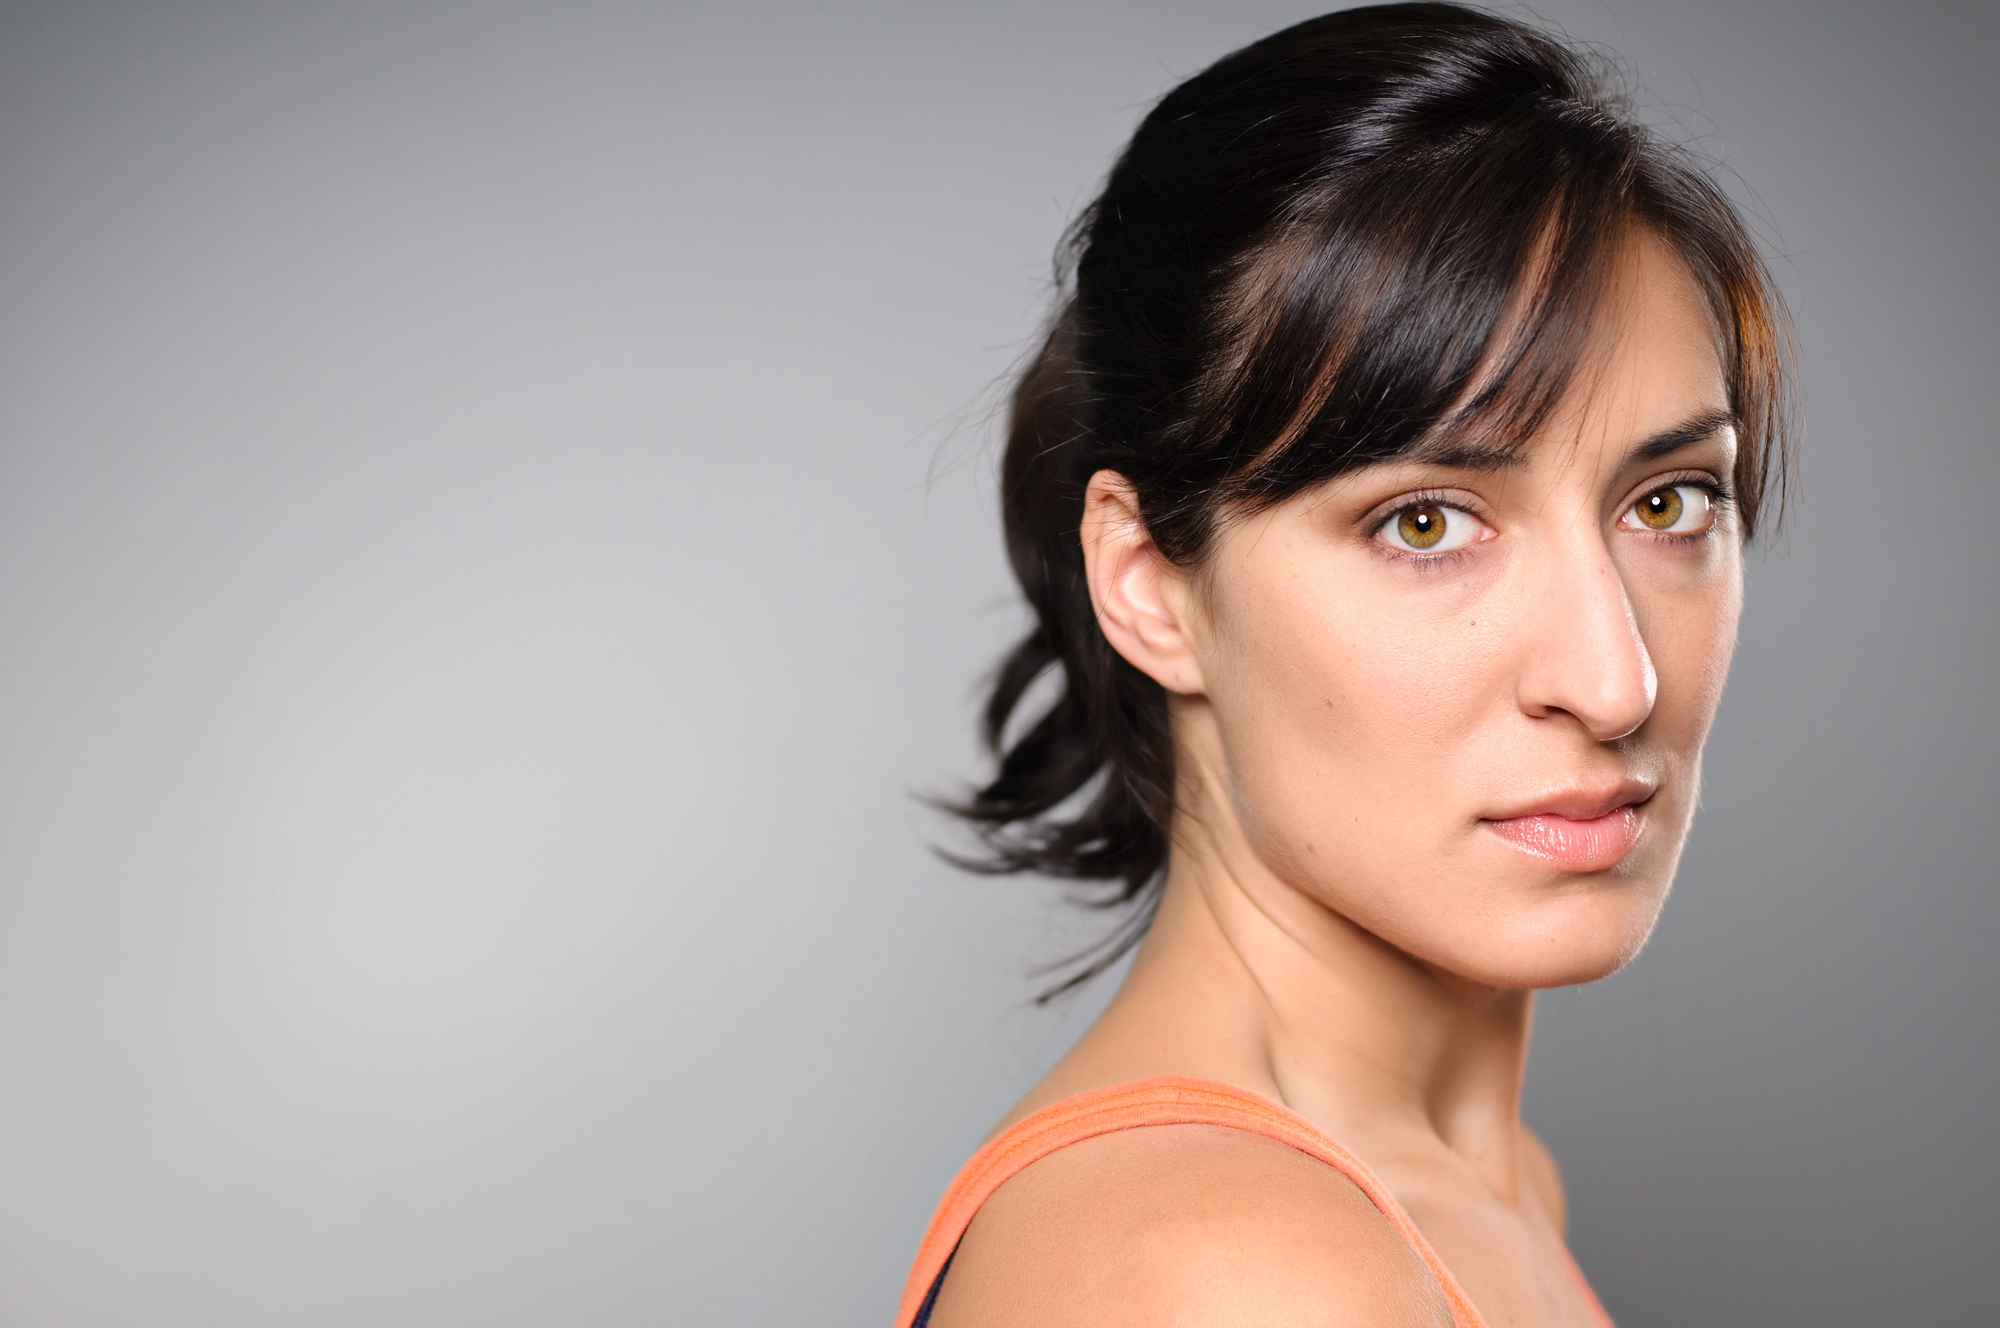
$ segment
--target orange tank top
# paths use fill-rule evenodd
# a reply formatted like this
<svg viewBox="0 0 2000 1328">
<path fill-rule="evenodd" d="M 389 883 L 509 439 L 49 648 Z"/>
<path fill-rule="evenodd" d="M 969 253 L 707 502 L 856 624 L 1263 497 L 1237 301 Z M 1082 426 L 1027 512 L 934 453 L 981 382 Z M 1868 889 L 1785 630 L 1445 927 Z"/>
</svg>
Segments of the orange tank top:
<svg viewBox="0 0 2000 1328">
<path fill-rule="evenodd" d="M 963 1234 L 982 1204 L 1007 1180 L 1036 1161 L 1064 1147 L 1098 1135 L 1151 1125 L 1204 1124 L 1240 1129 L 1284 1143 L 1335 1168 L 1359 1188 L 1426 1264 L 1442 1289 L 1457 1328 L 1486 1328 L 1483 1319 L 1395 1198 L 1356 1156 L 1292 1111 L 1233 1085 L 1200 1079 L 1161 1077 L 1093 1090 L 1072 1096 L 1031 1114 L 989 1141 L 966 1163 L 946 1191 L 928 1227 L 901 1298 L 895 1328 L 914 1328 L 928 1313 L 945 1270 Z M 1603 1328 L 1614 1327 L 1572 1258 L 1570 1268 Z"/>
</svg>

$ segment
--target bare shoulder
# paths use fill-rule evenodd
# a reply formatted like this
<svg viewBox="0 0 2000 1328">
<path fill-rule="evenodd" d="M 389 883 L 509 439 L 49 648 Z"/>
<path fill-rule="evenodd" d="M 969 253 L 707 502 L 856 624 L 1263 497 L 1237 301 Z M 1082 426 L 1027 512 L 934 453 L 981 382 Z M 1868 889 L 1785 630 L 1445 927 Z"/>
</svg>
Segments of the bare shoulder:
<svg viewBox="0 0 2000 1328">
<path fill-rule="evenodd" d="M 983 1206 L 959 1247 L 932 1318 L 935 1328 L 1091 1325 L 1320 1327 L 1439 1328 L 1452 1322 L 1441 1293 L 1426 1266 L 1358 1189 L 1336 1170 L 1273 1140 L 1220 1126 L 1176 1125 L 1130 1129 L 1088 1140 L 1046 1157 L 1010 1180 Z"/>
<path fill-rule="evenodd" d="M 1549 1218 L 1559 1233 L 1566 1233 L 1566 1194 L 1557 1163 L 1546 1145 L 1534 1131 L 1523 1124 L 1521 1130 L 1524 1142 L 1522 1153 L 1528 1176 Z"/>
</svg>

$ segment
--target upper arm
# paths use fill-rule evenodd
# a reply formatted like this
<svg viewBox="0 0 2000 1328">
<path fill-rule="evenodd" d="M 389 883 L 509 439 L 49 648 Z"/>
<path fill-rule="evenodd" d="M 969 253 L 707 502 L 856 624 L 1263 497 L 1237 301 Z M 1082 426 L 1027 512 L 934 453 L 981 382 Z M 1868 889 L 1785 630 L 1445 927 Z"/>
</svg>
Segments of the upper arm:
<svg viewBox="0 0 2000 1328">
<path fill-rule="evenodd" d="M 1056 1328 L 1060 1325 L 1209 1328 L 1240 1324 L 1265 1328 L 1438 1328 L 1451 1322 L 1442 1294 L 1427 1267 L 1356 1187 L 1332 1168 L 1279 1143 L 1220 1126 L 1164 1126 L 1126 1130 L 1073 1145 L 1023 1170 L 990 1198 L 965 1234 L 933 1313 L 934 1328 Z"/>
</svg>

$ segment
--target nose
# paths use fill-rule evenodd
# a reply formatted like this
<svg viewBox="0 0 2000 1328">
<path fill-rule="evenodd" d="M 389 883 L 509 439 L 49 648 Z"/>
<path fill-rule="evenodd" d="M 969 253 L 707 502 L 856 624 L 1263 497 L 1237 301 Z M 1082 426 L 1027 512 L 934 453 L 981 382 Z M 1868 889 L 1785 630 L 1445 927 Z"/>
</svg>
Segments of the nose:
<svg viewBox="0 0 2000 1328">
<path fill-rule="evenodd" d="M 1518 679 L 1518 702 L 1523 712 L 1539 719 L 1570 715 L 1598 742 L 1611 742 L 1631 734 L 1649 717 L 1657 695 L 1657 676 L 1622 578 L 1601 535 L 1593 531 L 1552 551 L 1537 577 L 1539 609 L 1529 627 L 1526 652 Z"/>
</svg>

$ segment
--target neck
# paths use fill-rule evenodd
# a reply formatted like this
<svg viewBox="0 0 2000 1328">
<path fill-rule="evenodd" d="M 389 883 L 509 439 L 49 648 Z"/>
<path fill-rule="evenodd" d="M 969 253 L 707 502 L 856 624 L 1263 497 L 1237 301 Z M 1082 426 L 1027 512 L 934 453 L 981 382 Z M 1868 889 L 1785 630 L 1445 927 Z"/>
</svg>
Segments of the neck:
<svg viewBox="0 0 2000 1328">
<path fill-rule="evenodd" d="M 1519 1106 L 1532 1012 L 1532 993 L 1474 985 L 1389 945 L 1290 884 L 1250 849 L 1226 808 L 1204 798 L 1174 835 L 1175 850 L 1160 908 L 1121 992 L 1077 1051 L 1090 1063 L 1115 1047 L 1113 1074 L 1184 1073 L 1236 1082 L 1277 1099 L 1367 1156 L 1414 1157 L 1447 1149 L 1505 1202 L 1515 1202 L 1520 1181 Z"/>
</svg>

